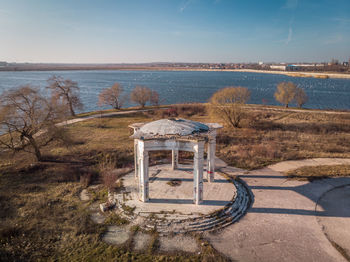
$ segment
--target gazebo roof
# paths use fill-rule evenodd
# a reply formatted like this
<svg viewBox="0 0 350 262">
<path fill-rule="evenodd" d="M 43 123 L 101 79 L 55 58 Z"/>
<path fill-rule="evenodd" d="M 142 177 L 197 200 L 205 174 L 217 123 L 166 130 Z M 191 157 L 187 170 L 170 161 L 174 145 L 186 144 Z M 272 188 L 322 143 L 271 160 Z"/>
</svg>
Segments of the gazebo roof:
<svg viewBox="0 0 350 262">
<path fill-rule="evenodd" d="M 132 138 L 145 139 L 159 138 L 180 137 L 192 137 L 199 136 L 206 133 L 211 129 L 221 128 L 219 127 L 213 126 L 190 120 L 182 119 L 177 119 L 173 118 L 171 119 L 163 119 L 146 123 L 147 124 L 142 123 L 131 125 L 130 127 L 134 128 L 135 132 Z"/>
</svg>

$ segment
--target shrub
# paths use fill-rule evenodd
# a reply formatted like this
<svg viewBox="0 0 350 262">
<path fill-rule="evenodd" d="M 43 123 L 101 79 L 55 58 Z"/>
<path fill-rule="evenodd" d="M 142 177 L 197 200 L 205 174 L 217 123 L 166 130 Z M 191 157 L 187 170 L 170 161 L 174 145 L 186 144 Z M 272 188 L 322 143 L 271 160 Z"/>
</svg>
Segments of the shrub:
<svg viewBox="0 0 350 262">
<path fill-rule="evenodd" d="M 304 90 L 305 89 L 300 88 L 296 88 L 294 99 L 295 102 L 298 106 L 300 109 L 308 100 L 308 98 Z"/>
<path fill-rule="evenodd" d="M 152 106 L 159 106 L 160 102 L 160 100 L 158 92 L 154 91 L 156 90 L 151 90 L 150 95 L 150 99 L 149 101 Z"/>
<path fill-rule="evenodd" d="M 103 89 L 99 95 L 99 99 L 98 104 L 100 106 L 105 105 L 109 105 L 113 107 L 115 109 L 120 109 L 123 105 L 124 102 L 126 102 L 126 97 L 121 97 L 122 93 L 123 93 L 123 89 L 121 85 L 117 83 L 114 83 L 112 87 Z"/>
<path fill-rule="evenodd" d="M 247 88 L 241 87 L 226 87 L 218 91 L 212 96 L 210 100 L 209 107 L 210 114 L 214 116 L 223 120 L 228 126 L 235 127 L 239 127 L 240 122 L 244 115 L 244 113 L 242 109 L 242 105 L 248 101 L 250 97 L 250 92 Z"/>
<path fill-rule="evenodd" d="M 171 108 L 164 110 L 162 110 L 162 115 L 161 113 L 162 118 L 177 117 L 179 115 L 178 112 L 177 107 L 171 107 Z"/>
<path fill-rule="evenodd" d="M 132 102 L 133 102 L 141 106 L 142 108 L 145 107 L 146 103 L 150 100 L 152 91 L 150 88 L 142 86 L 136 86 L 131 93 L 130 97 Z"/>
<path fill-rule="evenodd" d="M 297 88 L 295 84 L 291 82 L 282 82 L 277 85 L 277 89 L 274 95 L 276 100 L 281 103 L 285 105 L 286 108 L 288 108 L 289 103 L 291 103 L 295 97 L 296 90 Z"/>
<path fill-rule="evenodd" d="M 115 157 L 106 155 L 107 156 L 103 156 L 99 163 L 99 169 L 103 184 L 107 189 L 110 192 L 114 191 L 116 180 L 117 182 L 118 176 L 114 171 L 116 167 L 116 159 Z"/>
</svg>

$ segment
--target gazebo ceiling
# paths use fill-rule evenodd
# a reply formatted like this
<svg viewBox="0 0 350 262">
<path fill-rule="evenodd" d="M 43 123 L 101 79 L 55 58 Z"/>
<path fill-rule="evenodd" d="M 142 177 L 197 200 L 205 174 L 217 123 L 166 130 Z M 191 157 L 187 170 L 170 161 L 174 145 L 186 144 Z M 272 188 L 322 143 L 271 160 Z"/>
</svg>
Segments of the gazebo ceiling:
<svg viewBox="0 0 350 262">
<path fill-rule="evenodd" d="M 202 133 L 207 133 L 210 128 L 209 126 L 199 122 L 183 119 L 160 119 L 162 120 L 153 121 L 145 124 L 138 128 L 132 137 L 135 138 L 140 138 L 147 139 L 165 137 L 184 137 L 200 135 Z"/>
</svg>

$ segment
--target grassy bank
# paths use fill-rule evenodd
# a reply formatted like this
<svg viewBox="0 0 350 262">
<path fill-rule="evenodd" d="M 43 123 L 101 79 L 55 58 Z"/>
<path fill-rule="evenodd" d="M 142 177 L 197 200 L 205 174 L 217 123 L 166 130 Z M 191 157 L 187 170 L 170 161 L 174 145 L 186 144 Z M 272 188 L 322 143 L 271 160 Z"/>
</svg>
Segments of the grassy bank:
<svg viewBox="0 0 350 262">
<path fill-rule="evenodd" d="M 346 176 L 350 176 L 350 165 L 322 165 L 324 166 L 308 167 L 302 167 L 295 170 L 290 171 L 286 173 L 287 176 L 294 179 L 303 180 L 314 181 L 312 180 L 319 179 L 337 177 Z"/>
<path fill-rule="evenodd" d="M 225 129 L 218 135 L 218 155 L 234 166 L 250 169 L 258 168 L 266 165 L 285 160 L 289 160 L 318 157 L 350 157 L 350 114 L 333 114 L 308 112 L 307 110 L 298 112 L 288 111 L 265 110 L 257 111 L 247 109 L 246 113 L 246 117 L 240 129 L 232 130 Z"/>
<path fill-rule="evenodd" d="M 107 155 L 116 159 L 116 167 L 133 167 L 133 141 L 129 138 L 130 132 L 128 125 L 137 122 L 145 122 L 167 117 L 182 117 L 205 122 L 215 122 L 220 120 L 208 118 L 204 105 L 187 105 L 173 107 L 166 109 L 93 119 L 66 126 L 71 142 L 67 144 L 56 143 L 44 148 L 43 153 L 47 160 L 46 162 L 36 163 L 31 155 L 24 153 L 18 153 L 14 156 L 8 152 L 0 152 L 0 260 L 19 261 L 49 260 L 72 261 L 104 261 L 109 260 L 170 261 L 189 260 L 187 261 L 214 260 L 219 257 L 214 250 L 206 254 L 187 256 L 167 256 L 155 250 L 146 254 L 135 253 L 130 247 L 107 245 L 100 240 L 102 234 L 105 230 L 105 226 L 93 224 L 90 219 L 85 206 L 78 198 L 80 191 L 90 183 L 99 183 L 98 162 Z M 350 157 L 350 114 L 313 113 L 308 111 L 296 112 L 252 108 L 248 106 L 245 111 L 245 115 L 241 128 L 234 129 L 224 128 L 218 133 L 216 154 L 231 165 L 251 169 L 261 167 L 278 161 L 314 157 Z M 169 153 L 153 152 L 151 156 L 151 162 L 164 157 L 171 158 Z M 187 153 L 180 157 L 189 157 Z"/>
</svg>

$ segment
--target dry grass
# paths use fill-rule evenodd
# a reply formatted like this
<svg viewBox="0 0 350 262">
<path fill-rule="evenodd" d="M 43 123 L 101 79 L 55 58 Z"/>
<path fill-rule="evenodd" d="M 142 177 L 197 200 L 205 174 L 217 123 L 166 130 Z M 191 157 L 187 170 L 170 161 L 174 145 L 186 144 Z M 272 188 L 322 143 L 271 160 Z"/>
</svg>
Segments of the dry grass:
<svg viewBox="0 0 350 262">
<path fill-rule="evenodd" d="M 346 176 L 350 176 L 350 165 L 325 165 L 321 166 L 309 166 L 298 168 L 298 169 L 287 172 L 286 174 L 288 177 L 300 180 L 306 180 L 311 181 L 317 179 Z"/>
<path fill-rule="evenodd" d="M 350 157 L 350 113 L 339 114 L 335 113 L 324 113 L 320 110 L 315 112 L 310 112 L 310 110 L 302 110 L 296 112 L 287 110 L 281 107 L 275 107 L 271 108 L 262 106 L 252 105 L 247 105 L 244 114 L 240 128 L 232 128 L 226 127 L 218 132 L 217 141 L 217 150 L 216 154 L 230 165 L 242 168 L 251 169 L 261 168 L 267 165 L 286 160 L 291 160 L 318 157 Z M 209 118 L 205 111 L 205 105 L 199 105 L 200 109 L 194 109 L 197 105 L 192 105 L 191 113 L 186 114 L 180 114 L 181 110 L 178 110 L 176 106 L 170 108 L 170 113 L 164 110 L 146 115 L 153 120 L 165 117 L 182 117 L 203 122 L 220 122 L 220 119 Z M 155 158 L 159 159 L 163 157 L 170 159 L 170 153 L 154 152 Z M 187 155 L 189 154 L 181 154 L 180 159 Z"/>
<path fill-rule="evenodd" d="M 167 255 L 155 253 L 148 253 L 142 254 L 133 252 L 128 246 L 111 246 L 101 241 L 101 236 L 106 229 L 106 225 L 98 225 L 93 223 L 90 218 L 89 210 L 86 205 L 79 200 L 79 193 L 86 186 L 100 180 L 98 169 L 98 164 L 101 159 L 108 154 L 114 158 L 118 167 L 132 166 L 133 158 L 133 143 L 129 136 L 128 124 L 143 121 L 150 121 L 148 117 L 140 113 L 121 117 L 112 117 L 107 119 L 106 128 L 98 128 L 98 119 L 75 124 L 67 128 L 74 143 L 68 146 L 58 143 L 49 147 L 44 148 L 43 153 L 48 161 L 37 164 L 31 154 L 19 153 L 13 156 L 7 152 L 0 156 L 0 261 L 39 261 L 46 260 L 75 261 L 200 261 L 200 256 Z M 98 195 L 92 196 L 93 200 L 100 201 L 106 201 L 106 190 L 101 190 Z M 127 222 L 119 218 L 112 217 L 106 222 L 123 224 Z"/>
<path fill-rule="evenodd" d="M 107 245 L 100 240 L 101 234 L 105 231 L 105 226 L 92 224 L 86 207 L 78 198 L 79 192 L 85 187 L 100 180 L 98 164 L 107 154 L 116 160 L 116 166 L 120 168 L 129 168 L 133 166 L 133 144 L 128 126 L 130 123 L 151 121 L 162 117 L 157 113 L 138 113 L 130 115 L 126 115 L 104 118 L 104 128 L 99 127 L 99 118 L 78 123 L 66 127 L 72 142 L 68 145 L 57 143 L 43 149 L 43 154 L 49 161 L 36 164 L 32 156 L 21 152 L 13 156 L 7 152 L 0 154 L 0 256 L 2 261 L 41 260 L 82 261 L 88 260 L 101 261 L 113 260 L 166 261 L 186 260 L 184 256 L 168 256 L 155 253 L 138 254 L 125 247 Z M 247 168 L 256 168 L 282 160 L 315 157 L 350 157 L 350 114 L 339 115 L 305 112 L 301 113 L 250 109 L 246 111 L 246 116 L 242 123 L 243 128 L 233 129 L 224 129 L 219 132 L 217 144 L 217 155 L 227 161 L 230 165 Z M 192 108 L 178 111 L 180 117 L 184 117 L 203 122 L 212 122 L 217 120 L 208 118 L 201 109 Z M 199 256 L 187 256 L 187 261 L 205 260 L 204 253 Z M 163 153 L 154 152 L 150 159 L 161 158 Z M 105 189 L 96 199 L 98 201 L 106 195 Z M 191 156 L 183 153 L 182 157 Z"/>
<path fill-rule="evenodd" d="M 264 111 L 252 110 L 247 109 L 245 119 L 242 124 L 244 128 L 232 129 L 226 128 L 220 131 L 217 140 L 217 154 L 231 165 L 243 168 L 252 169 L 259 168 L 279 161 L 317 157 L 350 157 L 350 114 L 326 114 L 309 112 L 306 110 L 303 112 Z"/>
</svg>

